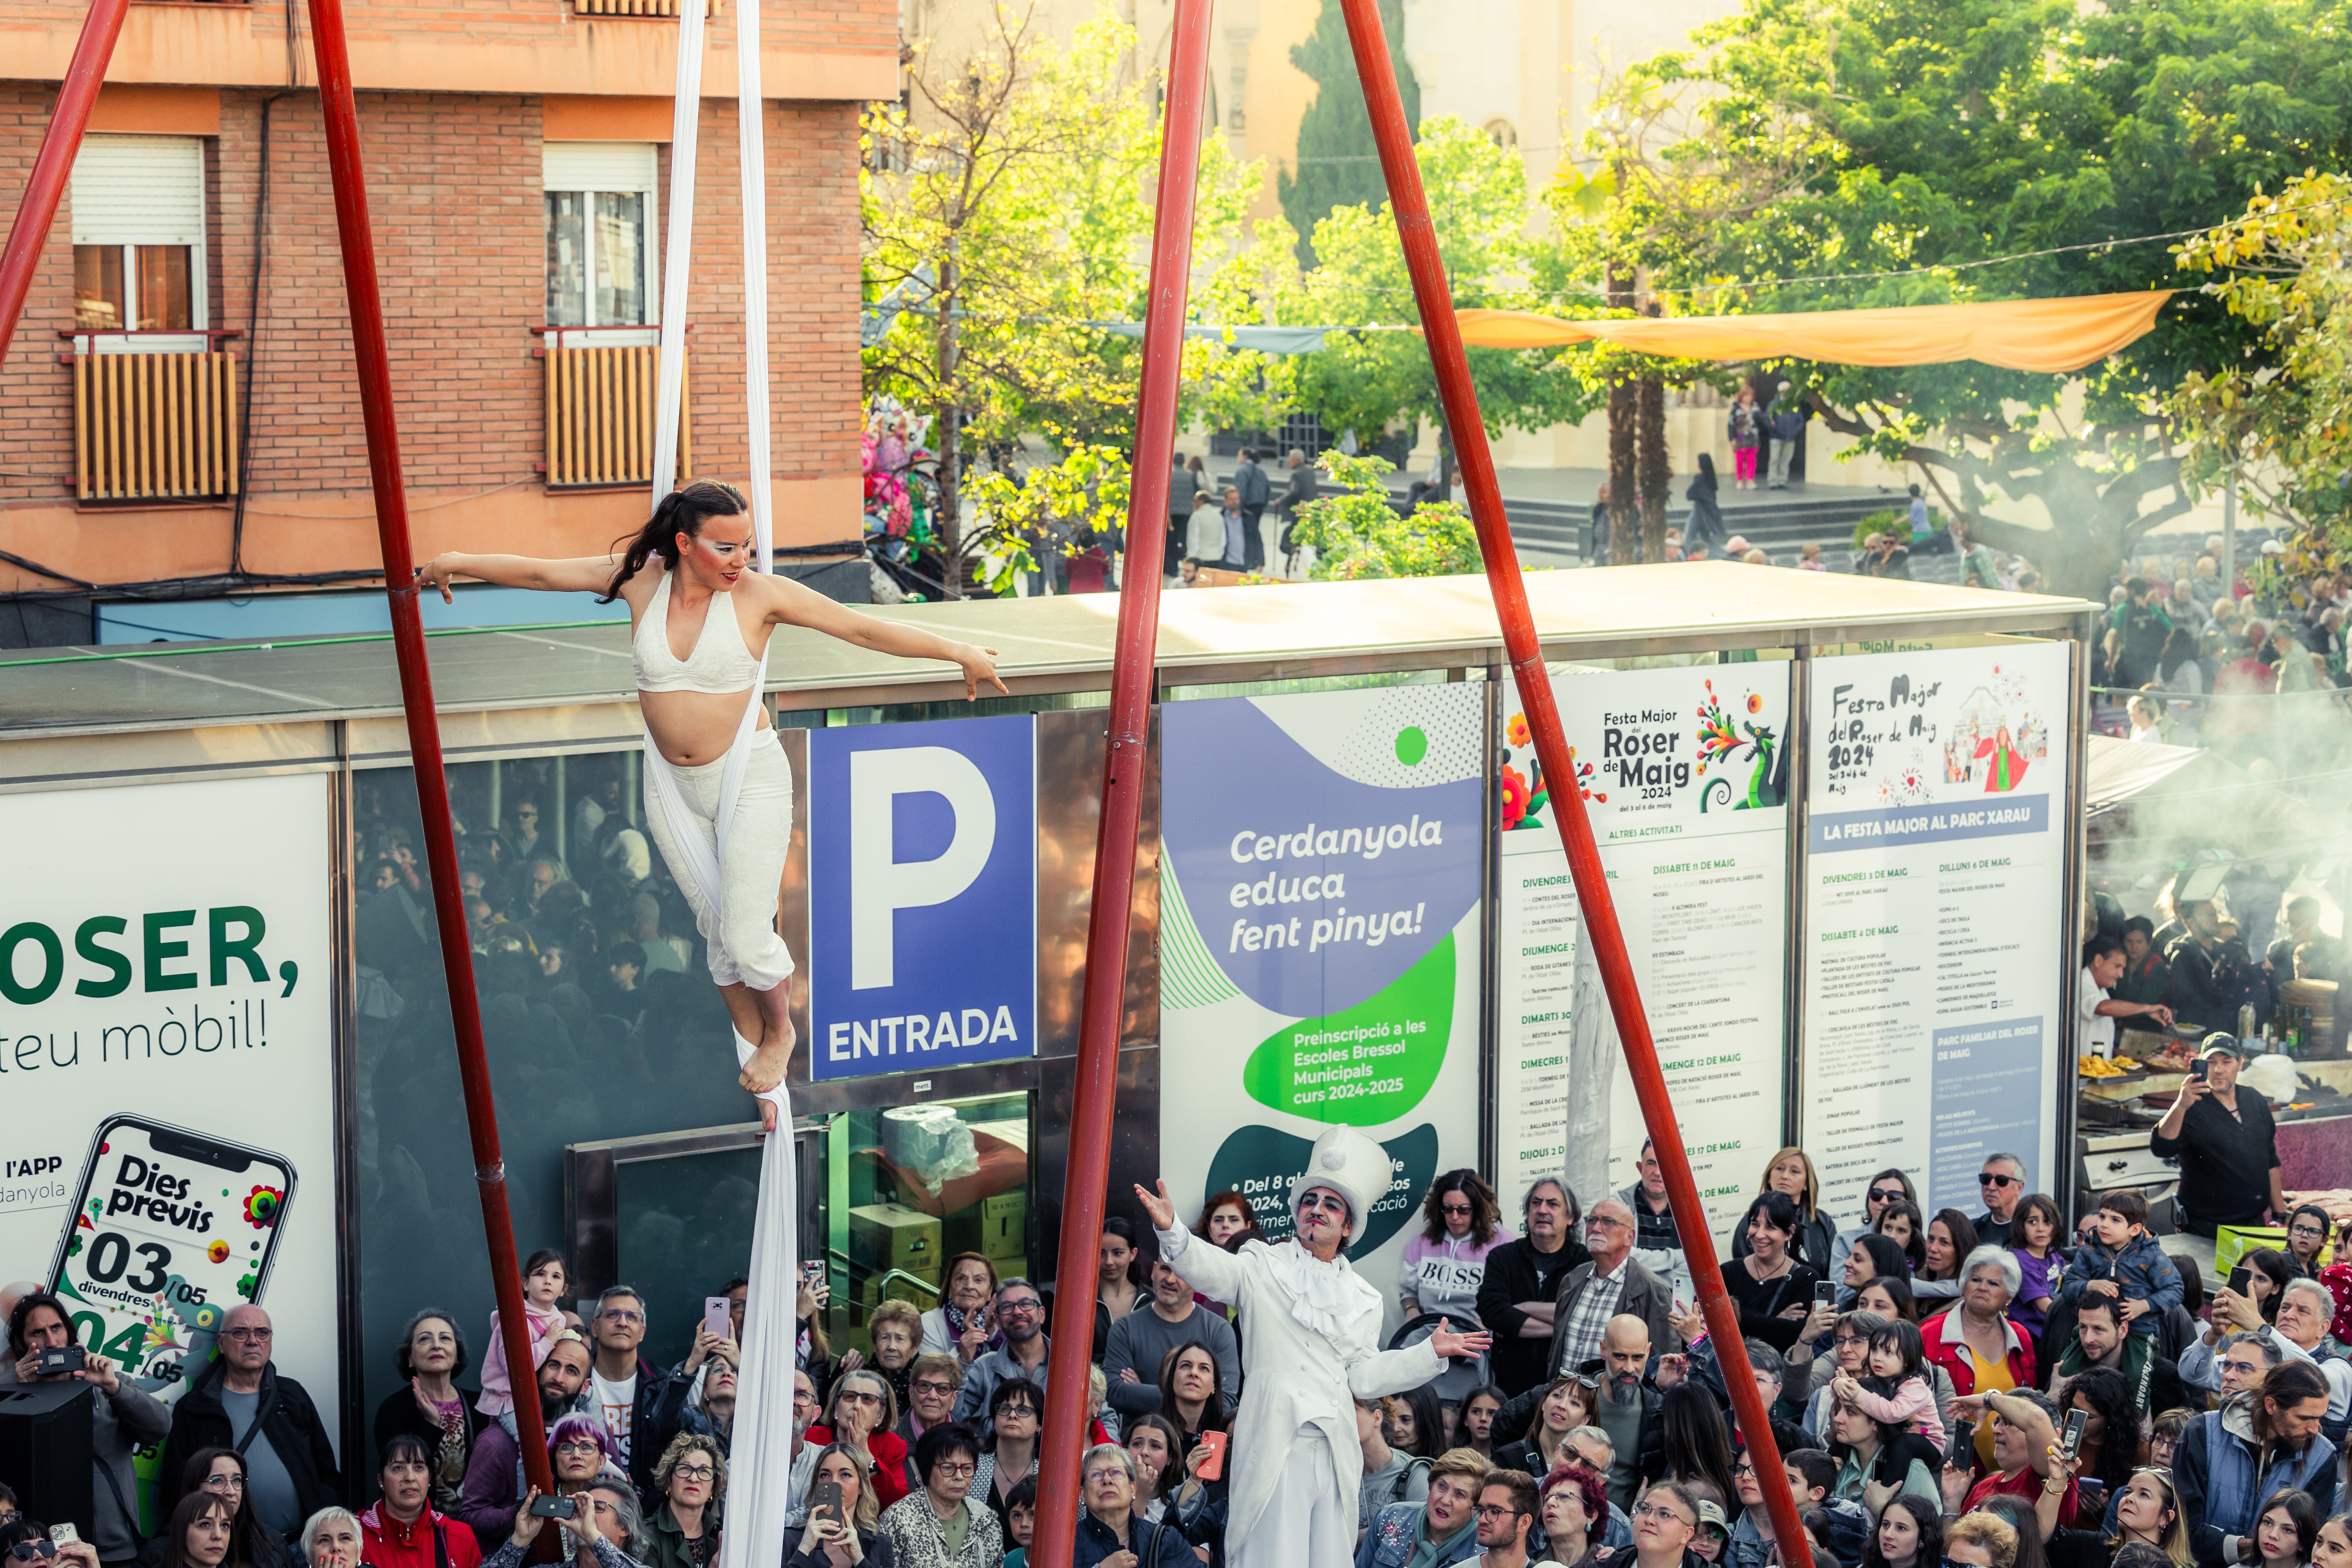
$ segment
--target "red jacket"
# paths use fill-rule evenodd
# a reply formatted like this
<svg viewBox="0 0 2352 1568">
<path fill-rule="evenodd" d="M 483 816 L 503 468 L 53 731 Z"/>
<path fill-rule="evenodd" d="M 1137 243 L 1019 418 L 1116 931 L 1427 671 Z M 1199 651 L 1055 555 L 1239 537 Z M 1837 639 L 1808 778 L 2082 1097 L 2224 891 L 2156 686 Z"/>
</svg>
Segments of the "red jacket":
<svg viewBox="0 0 2352 1568">
<path fill-rule="evenodd" d="M 1975 1393 L 1973 1360 L 1962 1331 L 1959 1307 L 1926 1321 L 1920 1327 L 1927 1360 L 1945 1368 L 1951 1378 L 1956 1394 L 1965 1395 Z M 2007 1363 L 2014 1388 L 2030 1389 L 2035 1385 L 2036 1362 L 2031 1342 L 2019 1333 L 2015 1325 L 2005 1317 L 2000 1320 L 2008 1342 Z"/>
<path fill-rule="evenodd" d="M 867 1449 L 875 1462 L 872 1480 L 877 1505 L 885 1510 L 908 1494 L 906 1470 L 909 1449 L 904 1438 L 894 1432 L 878 1431 L 868 1435 Z M 835 1441 L 830 1426 L 816 1423 L 806 1429 L 803 1441 L 809 1446 L 820 1448 Z M 388 1564 L 371 1563 L 371 1568 L 394 1568 Z"/>
<path fill-rule="evenodd" d="M 427 1507 L 417 1521 L 405 1527 L 384 1513 L 381 1500 L 359 1516 L 363 1533 L 363 1557 L 370 1568 L 480 1568 L 484 1557 L 474 1530 Z M 441 1535 L 441 1551 L 436 1552 L 435 1532 Z"/>
</svg>

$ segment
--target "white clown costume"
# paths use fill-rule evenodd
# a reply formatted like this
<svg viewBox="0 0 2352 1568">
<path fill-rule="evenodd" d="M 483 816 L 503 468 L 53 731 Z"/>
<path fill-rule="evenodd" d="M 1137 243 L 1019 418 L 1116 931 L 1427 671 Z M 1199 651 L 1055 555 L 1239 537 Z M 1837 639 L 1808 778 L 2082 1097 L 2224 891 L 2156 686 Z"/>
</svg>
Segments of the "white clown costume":
<svg viewBox="0 0 2352 1568">
<path fill-rule="evenodd" d="M 1181 1222 L 1158 1233 L 1160 1257 L 1199 1293 L 1239 1308 L 1244 1355 L 1244 1384 L 1232 1430 L 1226 1558 L 1232 1568 L 1346 1568 L 1355 1558 L 1361 1460 L 1353 1402 L 1402 1392 L 1434 1379 L 1446 1364 L 1426 1340 L 1398 1352 L 1378 1349 L 1384 1301 L 1378 1289 L 1353 1270 L 1344 1254 L 1322 1263 L 1294 1238 L 1274 1245 L 1250 1239 L 1234 1254 L 1192 1237 Z M 1332 1126 L 1316 1142 L 1306 1173 L 1294 1179 L 1289 1195 L 1293 1215 L 1306 1192 L 1319 1187 L 1338 1194 L 1349 1207 L 1351 1237 L 1362 1237 L 1372 1206 L 1389 1193 L 1394 1167 L 1386 1151 L 1359 1130 Z"/>
</svg>

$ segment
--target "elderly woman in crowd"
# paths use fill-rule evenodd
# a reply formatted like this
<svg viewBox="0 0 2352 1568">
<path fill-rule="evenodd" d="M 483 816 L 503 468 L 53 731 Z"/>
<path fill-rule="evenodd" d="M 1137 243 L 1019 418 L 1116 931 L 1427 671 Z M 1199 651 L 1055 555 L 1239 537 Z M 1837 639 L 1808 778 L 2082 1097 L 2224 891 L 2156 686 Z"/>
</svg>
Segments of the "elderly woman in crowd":
<svg viewBox="0 0 2352 1568">
<path fill-rule="evenodd" d="M 1610 1522 L 1610 1510 L 1602 1477 L 1582 1465 L 1564 1465 L 1549 1471 L 1540 1484 L 1539 1518 L 1551 1559 L 1565 1568 L 1583 1568 L 1594 1562 Z"/>
<path fill-rule="evenodd" d="M 2032 1342 L 2021 1333 L 2006 1311 L 2021 1283 L 2021 1269 L 2008 1248 L 1987 1245 L 1969 1252 L 1956 1272 L 1960 1294 L 1955 1307 L 1920 1325 L 1927 1358 L 1948 1373 L 1957 1394 L 1963 1396 L 2035 1386 L 2036 1363 Z M 1977 1428 L 1976 1446 L 1979 1465 L 1987 1470 L 1994 1468 L 1991 1423 L 1987 1420 Z"/>
<path fill-rule="evenodd" d="M 883 1511 L 877 1525 L 877 1550 L 887 1552 L 890 1568 L 994 1568 L 1003 1559 L 1003 1532 L 997 1514 L 990 1508 L 973 1505 L 967 1497 L 980 1459 L 978 1442 L 969 1428 L 952 1422 L 929 1429 L 915 1447 L 914 1464 L 921 1487 Z"/>
<path fill-rule="evenodd" d="M 625 1479 L 608 1477 L 587 1489 L 566 1493 L 575 1509 L 574 1520 L 561 1525 L 564 1556 L 580 1568 L 643 1568 L 643 1516 Z M 511 1536 L 482 1568 L 523 1568 L 524 1563 L 536 1561 L 537 1539 L 551 1521 L 532 1514 L 531 1508 L 542 1494 L 531 1487 L 517 1513 Z"/>
<path fill-rule="evenodd" d="M 358 1517 L 341 1507 L 331 1507 L 315 1511 L 303 1524 L 299 1543 L 302 1559 L 310 1568 L 360 1568 L 363 1552 L 363 1535 Z"/>
<path fill-rule="evenodd" d="M 907 1443 L 898 1433 L 898 1412 L 887 1379 L 871 1369 L 860 1368 L 841 1373 L 835 1380 L 821 1422 L 808 1427 L 803 1441 L 820 1446 L 838 1442 L 865 1458 L 881 1507 L 887 1508 L 906 1495 Z"/>
<path fill-rule="evenodd" d="M 966 1365 L 1003 1342 L 993 1322 L 992 1309 L 1001 1281 L 993 1262 L 978 1253 L 958 1253 L 948 1261 L 944 1293 L 940 1305 L 923 1313 L 920 1350 L 923 1353 L 953 1353 Z"/>
<path fill-rule="evenodd" d="M 890 1299 L 875 1306 L 866 1322 L 872 1349 L 871 1366 L 888 1381 L 902 1412 L 911 1407 L 911 1380 L 913 1364 L 919 1354 L 924 1331 L 921 1314 L 907 1302 Z"/>
<path fill-rule="evenodd" d="M 478 1393 L 458 1387 L 455 1381 L 469 1364 L 465 1337 L 454 1315 L 438 1309 L 425 1309 L 409 1321 L 395 1353 L 396 1371 L 404 1384 L 379 1405 L 372 1434 L 378 1452 L 396 1433 L 415 1436 L 427 1447 L 431 1458 L 431 1493 L 434 1506 L 444 1512 L 456 1513 L 475 1436 L 492 1419 L 477 1409 Z"/>
</svg>

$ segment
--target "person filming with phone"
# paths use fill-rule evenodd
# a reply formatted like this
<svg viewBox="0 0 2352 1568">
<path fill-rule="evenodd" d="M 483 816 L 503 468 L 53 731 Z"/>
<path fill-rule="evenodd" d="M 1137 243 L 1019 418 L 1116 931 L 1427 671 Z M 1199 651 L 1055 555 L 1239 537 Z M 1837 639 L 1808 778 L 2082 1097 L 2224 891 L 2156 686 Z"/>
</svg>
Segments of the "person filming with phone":
<svg viewBox="0 0 2352 1568">
<path fill-rule="evenodd" d="M 2288 1214 L 2270 1106 L 2261 1092 L 2239 1085 L 2243 1048 L 2233 1036 L 2218 1031 L 2207 1037 L 2197 1066 L 2180 1087 L 2179 1098 L 2151 1135 L 2149 1149 L 2158 1158 L 2178 1158 L 2181 1171 L 2179 1197 L 2182 1232 L 2213 1237 L 2221 1226 L 2261 1226 L 2274 1215 L 2282 1224 Z"/>
<path fill-rule="evenodd" d="M 121 1377 L 115 1363 L 102 1356 L 89 1356 L 76 1340 L 67 1310 L 57 1296 L 44 1289 L 20 1297 L 8 1315 L 8 1363 L 0 1372 L 0 1385 L 79 1381 L 94 1388 L 91 1446 L 94 1477 L 90 1543 L 102 1564 L 128 1564 L 138 1559 L 140 1548 L 132 1506 L 137 1483 L 131 1469 L 132 1451 L 161 1440 L 171 1428 L 172 1415 L 161 1400 Z"/>
</svg>

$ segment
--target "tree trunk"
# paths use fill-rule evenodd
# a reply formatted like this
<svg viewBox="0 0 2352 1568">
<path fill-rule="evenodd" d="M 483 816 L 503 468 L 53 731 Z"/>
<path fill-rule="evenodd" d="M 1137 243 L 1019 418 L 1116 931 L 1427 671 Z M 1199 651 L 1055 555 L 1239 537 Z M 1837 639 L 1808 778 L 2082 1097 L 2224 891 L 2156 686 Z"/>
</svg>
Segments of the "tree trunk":
<svg viewBox="0 0 2352 1568">
<path fill-rule="evenodd" d="M 1608 401 L 1611 564 L 1637 564 L 1643 558 L 1638 528 L 1635 389 L 1631 381 L 1619 377 L 1611 381 Z M 1608 299 L 1611 308 L 1631 310 L 1633 298 L 1633 274 L 1612 266 L 1608 278 Z"/>
<path fill-rule="evenodd" d="M 1637 384 L 1636 412 L 1637 476 L 1640 491 L 1643 559 L 1654 563 L 1667 560 L 1665 542 L 1667 500 L 1673 478 L 1666 447 L 1664 421 L 1664 388 L 1662 379 L 1645 375 Z"/>
</svg>

